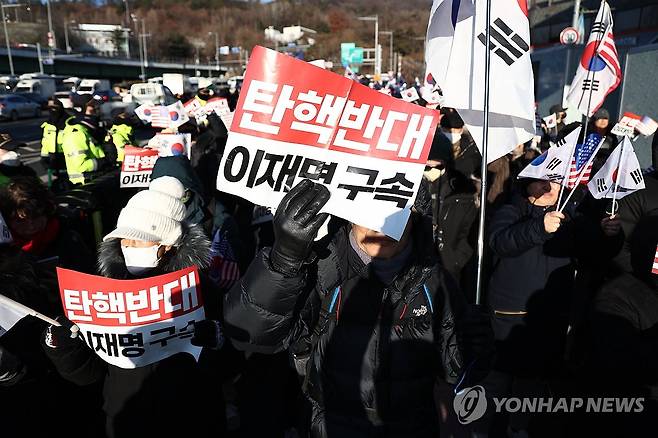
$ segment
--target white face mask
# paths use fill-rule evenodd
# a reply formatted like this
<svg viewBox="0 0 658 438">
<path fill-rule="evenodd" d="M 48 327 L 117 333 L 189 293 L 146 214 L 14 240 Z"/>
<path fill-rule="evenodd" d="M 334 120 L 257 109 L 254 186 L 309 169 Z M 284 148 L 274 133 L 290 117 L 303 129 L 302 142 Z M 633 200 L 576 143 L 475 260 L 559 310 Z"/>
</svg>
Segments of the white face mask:
<svg viewBox="0 0 658 438">
<path fill-rule="evenodd" d="M 456 143 L 461 139 L 461 133 L 458 133 L 448 132 L 441 130 L 442 134 L 447 138 L 448 138 L 452 145 Z"/>
<path fill-rule="evenodd" d="M 433 182 L 440 178 L 444 173 L 446 169 L 439 169 L 435 167 L 429 170 L 425 171 L 424 172 L 424 178 L 430 182 Z"/>
<path fill-rule="evenodd" d="M 127 270 L 133 275 L 140 275 L 156 267 L 159 262 L 158 251 L 161 245 L 153 245 L 155 246 L 141 248 L 120 246 L 124 257 Z"/>
</svg>

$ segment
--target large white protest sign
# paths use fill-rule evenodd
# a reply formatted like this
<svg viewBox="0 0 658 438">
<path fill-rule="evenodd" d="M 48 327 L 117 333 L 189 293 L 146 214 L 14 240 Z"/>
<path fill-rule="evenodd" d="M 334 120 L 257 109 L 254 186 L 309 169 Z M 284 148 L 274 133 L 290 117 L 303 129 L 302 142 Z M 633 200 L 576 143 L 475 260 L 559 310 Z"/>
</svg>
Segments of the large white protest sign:
<svg viewBox="0 0 658 438">
<path fill-rule="evenodd" d="M 324 210 L 358 224 L 399 239 L 406 225 L 420 182 L 438 120 L 438 112 L 392 98 L 348 79 L 262 47 L 256 47 L 253 52 L 218 173 L 217 186 L 219 190 L 242 197 L 258 205 L 276 207 L 287 191 L 304 178 L 327 185 L 332 195 Z"/>
<path fill-rule="evenodd" d="M 199 275 L 195 266 L 175 272 L 150 278 L 131 280 L 118 280 L 85 274 L 74 271 L 58 268 L 58 277 L 61 298 L 66 316 L 80 328 L 80 334 L 89 347 L 106 362 L 121 368 L 134 368 L 151 364 L 181 352 L 191 353 L 197 360 L 202 349 L 191 344 L 190 340 L 194 333 L 194 323 L 205 319 L 205 315 L 199 281 Z"/>
</svg>

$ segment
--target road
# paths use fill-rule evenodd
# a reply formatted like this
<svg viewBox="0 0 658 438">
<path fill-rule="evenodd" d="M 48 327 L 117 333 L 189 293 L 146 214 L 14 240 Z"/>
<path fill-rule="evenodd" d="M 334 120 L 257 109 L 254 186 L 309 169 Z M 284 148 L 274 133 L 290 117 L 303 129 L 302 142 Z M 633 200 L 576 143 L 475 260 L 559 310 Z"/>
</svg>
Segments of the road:
<svg viewBox="0 0 658 438">
<path fill-rule="evenodd" d="M 26 143 L 26 146 L 19 149 L 22 161 L 27 165 L 31 167 L 36 171 L 38 176 L 45 182 L 47 179 L 46 171 L 40 162 L 40 154 L 42 130 L 40 126 L 47 118 L 43 117 L 41 118 L 25 119 L 13 122 L 0 122 L 0 132 L 6 132 L 10 134 L 13 139 Z"/>
</svg>

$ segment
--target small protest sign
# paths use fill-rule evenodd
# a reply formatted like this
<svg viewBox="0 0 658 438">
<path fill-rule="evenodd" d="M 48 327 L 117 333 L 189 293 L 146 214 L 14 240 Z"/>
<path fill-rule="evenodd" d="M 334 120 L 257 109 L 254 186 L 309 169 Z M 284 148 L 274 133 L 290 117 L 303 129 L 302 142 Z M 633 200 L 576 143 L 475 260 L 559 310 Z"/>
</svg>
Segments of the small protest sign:
<svg viewBox="0 0 658 438">
<path fill-rule="evenodd" d="M 611 131 L 612 134 L 622 136 L 626 136 L 633 137 L 636 126 L 640 123 L 641 117 L 635 114 L 629 112 L 625 112 L 620 121 L 615 125 Z"/>
<path fill-rule="evenodd" d="M 190 267 L 174 272 L 154 277 L 132 280 L 118 280 L 86 274 L 61 268 L 57 270 L 60 294 L 66 317 L 79 326 L 81 337 L 94 352 L 107 363 L 127 369 L 145 366 L 182 352 L 190 353 L 198 360 L 202 348 L 191 345 L 190 340 L 194 333 L 194 323 L 206 319 L 197 267 Z"/>
<path fill-rule="evenodd" d="M 439 117 L 437 112 L 390 97 L 329 71 L 318 69 L 304 62 L 262 47 L 256 47 L 253 51 L 220 166 L 217 182 L 218 189 L 244 198 L 258 205 L 276 207 L 287 191 L 304 178 L 327 185 L 332 195 L 324 210 L 399 240 L 406 225 L 420 182 Z"/>
<path fill-rule="evenodd" d="M 158 158 L 158 149 L 141 148 L 132 146 L 125 146 L 125 155 L 121 170 L 120 179 L 120 188 L 148 187 L 153 168 Z"/>
</svg>

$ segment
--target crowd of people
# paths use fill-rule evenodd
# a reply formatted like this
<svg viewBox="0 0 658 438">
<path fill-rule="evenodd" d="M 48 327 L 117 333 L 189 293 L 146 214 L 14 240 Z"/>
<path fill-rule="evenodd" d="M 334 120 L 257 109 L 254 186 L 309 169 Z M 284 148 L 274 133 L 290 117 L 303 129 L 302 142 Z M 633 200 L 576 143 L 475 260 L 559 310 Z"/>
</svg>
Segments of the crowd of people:
<svg viewBox="0 0 658 438">
<path fill-rule="evenodd" d="M 125 146 L 136 144 L 136 134 L 154 135 L 138 118 L 121 113 L 106 130 L 98 121 L 98 102 L 91 99 L 76 113 L 51 99 L 48 120 L 42 124 L 42 161 L 48 170 L 45 183 L 21 160 L 9 131 L 0 137 L 0 212 L 13 238 L 0 246 L 0 293 L 59 321 L 60 327 L 26 317 L 0 338 L 0 427 L 5 437 L 83 434 L 89 437 L 173 436 L 314 437 L 564 436 L 569 435 L 630 436 L 646 427 L 658 407 L 658 275 L 651 273 L 658 241 L 658 139 L 653 140 L 653 166 L 645 176 L 646 188 L 623 198 L 611 215 L 609 200 L 595 200 L 582 184 L 559 212 L 560 184 L 517 175 L 552 144 L 581 125 L 564 123 L 566 109 L 555 105 L 556 127 L 542 126 L 537 137 L 488 165 L 488 193 L 481 193 L 481 154 L 456 110 L 443 108 L 411 217 L 400 240 L 320 212 L 331 196 L 325 186 L 304 179 L 288 192 L 270 220 L 262 220 L 260 207 L 215 189 L 215 180 L 229 130 L 215 113 L 202 123 L 192 120 L 178 129 L 192 135 L 191 156 L 159 157 L 148 189 L 119 189 L 118 176 Z M 136 279 L 172 272 L 195 264 L 200 269 L 206 320 L 196 323 L 191 343 L 203 348 L 198 361 L 183 352 L 144 367 L 125 369 L 103 362 L 72 329 L 62 311 L 55 266 L 114 279 Z M 644 412 L 635 415 L 563 416 L 488 411 L 484 418 L 466 426 L 458 423 L 453 408 L 454 390 L 481 384 L 489 397 L 644 396 Z M 606 142 L 594 164 L 593 175 L 618 144 L 608 112 L 601 108 L 585 128 L 604 137 Z M 475 306 L 479 210 L 486 202 L 484 304 Z M 196 98 L 203 104 L 219 93 L 212 88 L 200 90 Z M 328 234 L 315 241 L 318 231 L 327 221 Z M 223 269 L 223 263 L 235 264 L 237 271 Z"/>
</svg>

